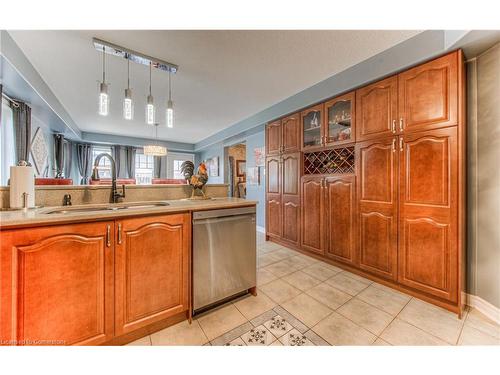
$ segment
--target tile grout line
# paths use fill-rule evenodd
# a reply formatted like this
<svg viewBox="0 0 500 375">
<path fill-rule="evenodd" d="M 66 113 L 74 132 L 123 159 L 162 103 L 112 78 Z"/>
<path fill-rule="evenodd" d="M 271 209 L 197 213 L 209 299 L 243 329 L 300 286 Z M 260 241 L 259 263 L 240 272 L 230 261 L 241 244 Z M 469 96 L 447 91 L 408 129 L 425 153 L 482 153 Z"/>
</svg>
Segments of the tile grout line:
<svg viewBox="0 0 500 375">
<path fill-rule="evenodd" d="M 393 344 L 386 340 L 381 337 L 382 335 L 387 329 L 394 321 L 404 309 L 411 301 L 414 297 L 411 297 L 403 307 L 394 317 L 389 323 L 382 331 L 378 336 L 377 338 L 379 338 L 387 342 L 392 345 Z"/>
<path fill-rule="evenodd" d="M 465 326 L 465 324 L 469 314 L 469 310 L 467 308 L 466 314 L 463 319 L 462 325 L 460 331 L 460 332 L 455 343 L 455 346 L 458 346 L 459 344 L 460 339 L 463 333 L 463 330 Z"/>
</svg>

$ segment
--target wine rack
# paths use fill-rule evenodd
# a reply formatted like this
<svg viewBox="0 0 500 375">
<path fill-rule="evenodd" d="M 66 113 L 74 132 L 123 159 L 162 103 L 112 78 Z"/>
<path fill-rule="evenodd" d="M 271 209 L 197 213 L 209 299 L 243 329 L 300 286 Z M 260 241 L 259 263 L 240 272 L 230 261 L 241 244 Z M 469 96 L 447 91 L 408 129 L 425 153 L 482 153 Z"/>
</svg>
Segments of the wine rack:
<svg viewBox="0 0 500 375">
<path fill-rule="evenodd" d="M 326 150 L 304 153 L 304 175 L 329 174 L 350 174 L 354 173 L 355 161 L 355 156 L 354 147 L 345 147 L 341 148 L 338 148 Z"/>
</svg>

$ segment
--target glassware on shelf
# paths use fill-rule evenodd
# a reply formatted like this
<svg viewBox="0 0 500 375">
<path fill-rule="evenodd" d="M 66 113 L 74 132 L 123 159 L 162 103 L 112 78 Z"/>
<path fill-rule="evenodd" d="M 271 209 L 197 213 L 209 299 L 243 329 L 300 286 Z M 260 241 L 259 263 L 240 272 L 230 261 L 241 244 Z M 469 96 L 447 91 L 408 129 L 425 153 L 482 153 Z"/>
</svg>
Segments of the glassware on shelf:
<svg viewBox="0 0 500 375">
<path fill-rule="evenodd" d="M 330 107 L 328 109 L 328 142 L 334 142 L 343 141 L 351 139 L 351 100 L 343 100 L 335 103 Z"/>
<path fill-rule="evenodd" d="M 321 111 L 310 111 L 303 119 L 303 132 L 304 146 L 314 146 L 321 145 Z"/>
</svg>

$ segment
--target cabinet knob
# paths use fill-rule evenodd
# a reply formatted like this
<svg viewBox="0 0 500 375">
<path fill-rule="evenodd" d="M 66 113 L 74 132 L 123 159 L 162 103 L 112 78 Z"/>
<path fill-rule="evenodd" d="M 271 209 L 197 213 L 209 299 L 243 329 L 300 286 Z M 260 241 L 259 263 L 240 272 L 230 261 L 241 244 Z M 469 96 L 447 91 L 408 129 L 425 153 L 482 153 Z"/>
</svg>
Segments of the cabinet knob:
<svg viewBox="0 0 500 375">
<path fill-rule="evenodd" d="M 396 132 L 396 121 L 394 118 L 392 121 L 392 133 L 395 134 Z"/>
<path fill-rule="evenodd" d="M 403 137 L 400 137 L 399 141 L 400 151 L 403 151 Z"/>
<path fill-rule="evenodd" d="M 396 151 L 395 144 L 396 140 L 397 139 L 393 138 L 392 143 L 392 152 L 395 152 Z"/>
<path fill-rule="evenodd" d="M 111 246 L 111 229 L 110 225 L 107 225 L 106 236 L 106 246 L 109 247 Z"/>
<path fill-rule="evenodd" d="M 399 123 L 400 132 L 402 132 L 404 129 L 404 124 L 403 119 L 401 116 Z"/>
<path fill-rule="evenodd" d="M 118 229 L 117 240 L 118 244 L 121 244 L 122 242 L 122 225 L 120 222 L 118 225 Z"/>
</svg>

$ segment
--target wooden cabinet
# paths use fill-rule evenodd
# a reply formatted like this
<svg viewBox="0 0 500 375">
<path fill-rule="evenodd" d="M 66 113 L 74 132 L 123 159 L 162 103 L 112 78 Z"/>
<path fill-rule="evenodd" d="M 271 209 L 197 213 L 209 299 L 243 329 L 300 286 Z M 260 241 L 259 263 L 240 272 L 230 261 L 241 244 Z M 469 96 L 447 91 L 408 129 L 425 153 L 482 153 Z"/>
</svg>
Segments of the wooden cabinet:
<svg viewBox="0 0 500 375">
<path fill-rule="evenodd" d="M 355 176 L 349 176 L 329 177 L 325 178 L 326 202 L 325 206 L 326 220 L 326 245 L 325 250 L 327 256 L 339 261 L 350 263 L 356 263 L 356 214 L 356 205 Z"/>
<path fill-rule="evenodd" d="M 324 145 L 329 146 L 355 142 L 355 129 L 356 123 L 355 119 L 356 115 L 355 106 L 355 92 L 350 92 L 350 93 L 337 97 L 325 103 L 325 110 L 326 122 L 324 128 Z"/>
<path fill-rule="evenodd" d="M 356 91 L 356 123 L 357 141 L 362 141 L 384 137 L 388 137 L 395 134 L 398 129 L 398 76 L 393 76 L 388 78 L 364 87 Z"/>
<path fill-rule="evenodd" d="M 357 195 L 358 199 L 359 251 L 359 268 L 368 271 L 382 277 L 395 280 L 397 276 L 398 203 L 398 166 L 397 137 L 391 137 L 380 140 L 369 141 L 356 144 L 356 153 L 358 157 L 357 170 L 358 184 Z"/>
<path fill-rule="evenodd" d="M 115 303 L 115 335 L 121 335 L 189 310 L 190 261 L 191 241 L 191 222 L 189 214 L 173 214 L 160 216 L 127 219 L 116 222 L 116 229 L 115 278 L 116 282 Z"/>
<path fill-rule="evenodd" d="M 301 207 L 301 247 L 307 250 L 324 255 L 325 243 L 324 237 L 325 215 L 324 192 L 324 178 L 320 177 L 302 177 Z"/>
<path fill-rule="evenodd" d="M 17 345 L 94 345 L 103 343 L 111 339 L 114 333 L 114 255 L 113 222 L 97 222 L 99 223 L 64 225 L 21 230 L 1 231 L 1 266 L 0 341 Z"/>
<path fill-rule="evenodd" d="M 302 150 L 314 149 L 324 147 L 324 127 L 323 123 L 324 119 L 324 108 L 323 104 L 319 104 L 309 108 L 301 112 L 301 128 Z"/>
<path fill-rule="evenodd" d="M 294 245 L 299 245 L 300 211 L 300 176 L 301 152 L 285 154 L 282 157 L 282 192 L 281 196 L 282 206 L 282 223 L 283 227 L 281 235 L 282 239 Z"/>
<path fill-rule="evenodd" d="M 282 135 L 281 130 L 281 120 L 279 120 L 274 122 L 270 123 L 266 126 L 266 155 L 276 155 L 280 154 L 282 145 L 281 140 Z"/>
<path fill-rule="evenodd" d="M 281 160 L 281 156 L 272 156 L 266 158 L 266 193 L 271 194 L 280 194 L 281 192 L 282 177 Z"/>
<path fill-rule="evenodd" d="M 282 213 L 281 196 L 278 194 L 267 194 L 266 201 L 266 236 L 276 238 L 281 238 L 282 234 Z"/>
<path fill-rule="evenodd" d="M 457 278 L 458 258 L 457 210 L 458 184 L 457 127 L 416 133 L 404 137 L 401 142 L 400 157 L 399 231 L 399 268 L 398 279 L 400 283 L 439 297 L 456 302 L 458 297 L 458 282 Z"/>
<path fill-rule="evenodd" d="M 461 53 L 457 51 L 413 68 L 398 75 L 399 105 L 400 126 L 403 133 L 427 130 L 457 125 L 458 121 L 458 93 L 459 87 L 458 64 L 462 62 Z"/>
<path fill-rule="evenodd" d="M 296 113 L 282 119 L 282 152 L 284 153 L 295 152 L 300 150 L 300 114 Z"/>
<path fill-rule="evenodd" d="M 296 113 L 279 120 L 269 123 L 266 127 L 266 155 L 278 155 L 284 153 L 300 151 L 300 114 Z"/>
</svg>

